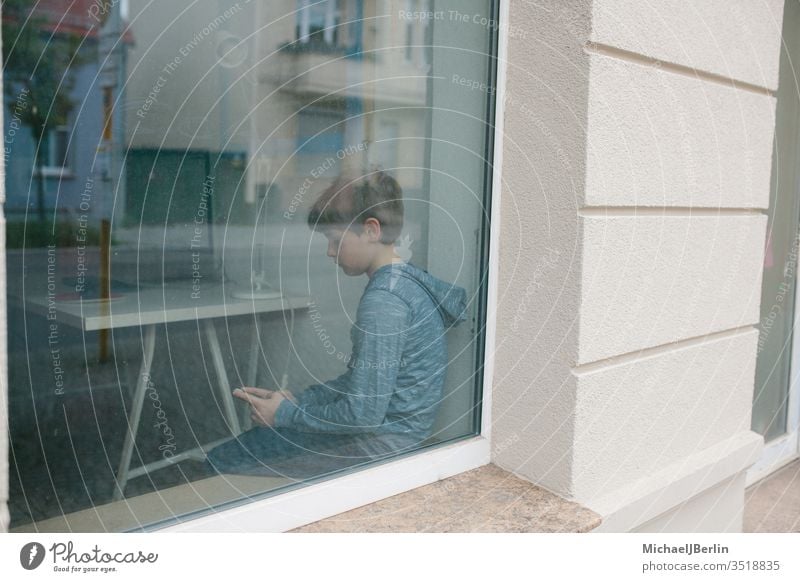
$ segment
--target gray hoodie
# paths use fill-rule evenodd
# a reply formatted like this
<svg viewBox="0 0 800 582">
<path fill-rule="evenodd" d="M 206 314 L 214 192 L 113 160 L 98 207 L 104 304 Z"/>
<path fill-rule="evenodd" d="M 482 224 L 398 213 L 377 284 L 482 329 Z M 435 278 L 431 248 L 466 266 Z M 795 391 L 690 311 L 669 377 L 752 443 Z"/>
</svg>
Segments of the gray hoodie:
<svg viewBox="0 0 800 582">
<path fill-rule="evenodd" d="M 446 339 L 446 330 L 466 319 L 466 294 L 464 289 L 444 282 L 408 263 L 395 263 L 379 268 L 373 273 L 359 303 L 356 322 L 351 330 L 353 349 L 347 372 L 333 380 L 307 388 L 297 398 L 297 404 L 287 400 L 280 405 L 275 416 L 275 426 L 305 432 L 361 435 L 376 443 L 375 452 L 383 452 L 395 445 L 409 446 L 422 443 L 430 434 L 440 402 L 448 361 Z"/>
</svg>

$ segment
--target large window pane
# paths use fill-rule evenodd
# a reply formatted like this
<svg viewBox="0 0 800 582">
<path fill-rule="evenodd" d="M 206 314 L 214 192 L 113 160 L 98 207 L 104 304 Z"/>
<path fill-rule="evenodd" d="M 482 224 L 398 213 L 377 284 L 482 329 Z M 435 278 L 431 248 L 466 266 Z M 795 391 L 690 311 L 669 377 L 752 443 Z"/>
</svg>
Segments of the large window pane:
<svg viewBox="0 0 800 582">
<path fill-rule="evenodd" d="M 129 530 L 251 499 L 479 433 L 488 214 L 494 24 L 491 1 L 321 0 L 76 3 L 20 1 L 3 3 L 9 363 L 12 528 Z"/>
</svg>

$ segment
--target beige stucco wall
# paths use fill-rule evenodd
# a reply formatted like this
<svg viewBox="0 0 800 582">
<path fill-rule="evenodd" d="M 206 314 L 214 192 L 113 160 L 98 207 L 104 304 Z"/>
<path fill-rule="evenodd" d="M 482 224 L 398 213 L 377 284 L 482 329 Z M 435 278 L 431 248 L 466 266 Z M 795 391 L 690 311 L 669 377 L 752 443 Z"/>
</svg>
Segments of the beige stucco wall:
<svg viewBox="0 0 800 582">
<path fill-rule="evenodd" d="M 525 22 L 532 32 L 528 40 L 509 37 L 508 92 L 505 131 L 500 279 L 503 304 L 499 307 L 497 369 L 493 396 L 494 434 L 496 463 L 603 514 L 607 529 L 633 529 L 687 500 L 727 480 L 743 491 L 744 480 L 738 477 L 757 457 L 762 438 L 749 431 L 757 344 L 762 267 L 769 187 L 782 8 L 782 0 L 690 3 L 671 1 L 654 4 L 615 0 L 572 3 L 511 1 L 511 22 Z M 721 467 L 712 480 L 700 478 L 704 467 Z M 642 511 L 629 510 L 654 497 L 661 500 Z M 736 529 L 734 525 L 704 522 L 702 528 Z M 726 487 L 727 500 L 744 497 Z M 686 527 L 684 516 L 670 522 Z M 541 266 L 548 255 L 558 259 Z"/>
<path fill-rule="evenodd" d="M 567 10 L 558 2 L 510 2 L 509 23 L 524 23 L 525 35 L 509 35 L 505 111 L 502 127 L 504 144 L 502 175 L 499 278 L 495 370 L 492 392 L 493 442 L 494 460 L 499 465 L 564 496 L 573 497 L 572 465 L 577 378 L 570 373 L 578 355 L 582 255 L 580 245 L 582 225 L 578 215 L 585 192 L 589 57 L 582 48 L 590 32 L 590 2 L 576 2 Z"/>
</svg>

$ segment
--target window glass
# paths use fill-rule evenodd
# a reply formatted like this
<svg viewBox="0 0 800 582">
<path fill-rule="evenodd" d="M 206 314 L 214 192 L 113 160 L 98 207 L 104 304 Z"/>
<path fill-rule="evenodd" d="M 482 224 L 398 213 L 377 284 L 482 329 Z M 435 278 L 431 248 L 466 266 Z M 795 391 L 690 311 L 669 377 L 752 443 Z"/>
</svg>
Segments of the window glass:
<svg viewBox="0 0 800 582">
<path fill-rule="evenodd" d="M 3 4 L 7 296 L 12 529 L 130 530 L 250 500 L 479 434 L 490 167 L 495 23 L 491 1 L 319 0 L 158 2 L 135 0 L 102 3 L 20 0 Z M 70 175 L 37 172 L 37 168 L 68 163 Z"/>
<path fill-rule="evenodd" d="M 48 150 L 49 156 L 47 165 L 59 169 L 68 167 L 68 159 L 67 155 L 68 151 L 69 127 L 56 127 L 48 135 Z"/>
<path fill-rule="evenodd" d="M 792 87 L 795 81 L 792 61 L 800 56 L 800 5 L 790 2 L 785 5 L 783 42 L 780 58 L 780 79 L 777 94 L 775 139 L 772 160 L 771 184 L 766 247 L 764 256 L 757 363 L 753 404 L 752 430 L 762 434 L 768 443 L 787 434 L 792 386 L 791 377 L 791 362 L 796 333 L 794 309 L 800 241 L 798 233 L 798 220 L 800 200 L 800 100 Z"/>
</svg>

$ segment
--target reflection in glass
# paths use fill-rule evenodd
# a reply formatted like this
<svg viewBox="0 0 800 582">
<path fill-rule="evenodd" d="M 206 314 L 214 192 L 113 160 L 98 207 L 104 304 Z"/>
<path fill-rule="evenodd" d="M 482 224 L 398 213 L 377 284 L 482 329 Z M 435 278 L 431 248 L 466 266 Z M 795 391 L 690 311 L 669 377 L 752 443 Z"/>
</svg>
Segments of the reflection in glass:
<svg viewBox="0 0 800 582">
<path fill-rule="evenodd" d="M 12 528 L 92 530 L 132 529 L 289 486 L 476 434 L 479 429 L 483 282 L 485 277 L 487 135 L 492 36 L 490 1 L 436 2 L 393 0 L 289 0 L 243 3 L 203 0 L 190 5 L 133 0 L 105 3 L 14 0 L 3 4 L 9 367 Z M 450 8 L 469 18 L 447 16 Z"/>
</svg>

